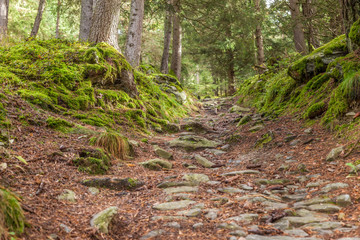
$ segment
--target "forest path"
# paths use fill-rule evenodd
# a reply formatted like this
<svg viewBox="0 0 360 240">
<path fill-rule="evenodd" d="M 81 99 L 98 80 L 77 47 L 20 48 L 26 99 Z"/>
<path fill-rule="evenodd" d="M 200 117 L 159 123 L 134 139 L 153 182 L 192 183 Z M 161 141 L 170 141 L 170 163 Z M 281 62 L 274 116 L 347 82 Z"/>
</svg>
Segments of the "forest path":
<svg viewBox="0 0 360 240">
<path fill-rule="evenodd" d="M 251 110 L 233 105 L 228 98 L 204 101 L 201 114 L 191 118 L 184 119 L 181 124 L 182 132 L 175 134 L 152 138 L 150 143 L 173 153 L 175 158 L 172 170 L 158 172 L 158 178 L 162 179 L 154 190 L 157 198 L 153 203 L 150 211 L 142 212 L 149 217 L 143 229 L 147 229 L 140 239 L 232 239 L 263 240 L 312 239 L 337 239 L 359 236 L 356 208 L 357 200 L 352 200 L 357 194 L 357 180 L 345 178 L 350 171 L 344 166 L 344 160 L 335 158 L 331 161 L 324 161 L 332 147 L 336 147 L 336 139 L 317 126 L 306 129 L 302 127 L 300 122 L 286 117 L 272 120 L 255 113 Z M 218 142 L 210 148 L 196 148 L 203 144 L 212 144 L 203 139 Z M 248 124 L 236 127 L 239 121 Z"/>
</svg>

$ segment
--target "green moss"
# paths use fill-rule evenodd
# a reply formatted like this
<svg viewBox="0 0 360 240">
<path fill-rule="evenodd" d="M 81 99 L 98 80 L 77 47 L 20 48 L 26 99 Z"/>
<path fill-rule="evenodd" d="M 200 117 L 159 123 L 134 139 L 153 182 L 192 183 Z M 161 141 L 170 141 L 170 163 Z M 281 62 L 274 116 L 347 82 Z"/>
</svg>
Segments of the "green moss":
<svg viewBox="0 0 360 240">
<path fill-rule="evenodd" d="M 143 128 L 146 128 L 146 115 L 142 110 L 138 110 L 139 109 L 135 110 L 129 110 L 125 113 L 126 119 L 127 117 L 129 121 L 135 121 L 135 123 L 139 126 Z"/>
<path fill-rule="evenodd" d="M 18 199 L 14 194 L 9 191 L 4 189 L 0 189 L 0 219 L 2 215 L 3 216 L 6 229 L 11 232 L 16 232 L 14 233 L 19 234 L 23 233 L 25 225 L 25 218 L 20 204 L 17 199 Z"/>
<path fill-rule="evenodd" d="M 256 142 L 254 147 L 257 148 L 262 148 L 267 144 L 271 142 L 274 138 L 274 136 L 272 132 L 269 132 L 261 136 L 261 138 Z"/>
<path fill-rule="evenodd" d="M 73 124 L 63 119 L 50 117 L 46 120 L 47 126 L 47 127 L 63 132 L 68 132 L 69 130 L 73 125 Z"/>
<path fill-rule="evenodd" d="M 357 45 L 358 46 L 360 46 L 360 20 L 358 20 L 352 25 L 349 35 L 349 37 L 352 42 L 353 43 Z"/>
<path fill-rule="evenodd" d="M 84 149 L 86 150 L 82 150 L 79 154 L 79 158 L 78 158 L 72 161 L 77 167 L 78 165 L 78 170 L 84 172 L 91 174 L 105 174 L 109 168 L 110 166 L 110 157 L 104 153 L 101 149 Z"/>
<path fill-rule="evenodd" d="M 323 102 L 319 102 L 312 105 L 307 110 L 304 115 L 305 118 L 312 119 L 317 117 L 324 113 L 326 110 L 326 103 L 322 101 Z"/>
</svg>

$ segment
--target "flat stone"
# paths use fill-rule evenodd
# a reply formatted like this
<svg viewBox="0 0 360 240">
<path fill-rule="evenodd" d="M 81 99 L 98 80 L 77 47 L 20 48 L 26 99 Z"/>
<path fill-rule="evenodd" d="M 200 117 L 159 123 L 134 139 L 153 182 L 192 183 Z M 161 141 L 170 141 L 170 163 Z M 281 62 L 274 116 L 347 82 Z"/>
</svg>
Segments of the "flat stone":
<svg viewBox="0 0 360 240">
<path fill-rule="evenodd" d="M 261 174 L 261 172 L 256 170 L 243 170 L 239 171 L 236 171 L 222 174 L 222 176 L 234 176 L 238 175 L 251 174 Z"/>
<path fill-rule="evenodd" d="M 257 125 L 253 127 L 252 127 L 248 130 L 251 132 L 256 132 L 261 130 L 265 128 L 265 126 L 261 124 L 260 124 L 258 125 Z"/>
<path fill-rule="evenodd" d="M 189 194 L 179 193 L 178 194 L 174 194 L 167 196 L 166 195 L 165 201 L 170 202 L 180 200 L 191 200 L 191 196 Z"/>
<path fill-rule="evenodd" d="M 305 237 L 309 236 L 306 232 L 300 229 L 293 229 L 289 230 L 286 230 L 283 232 L 291 236 L 300 237 Z"/>
<path fill-rule="evenodd" d="M 203 183 L 205 183 L 211 180 L 209 178 L 207 175 L 203 174 L 192 173 L 188 173 L 183 176 L 183 179 L 189 182 L 196 184 Z"/>
<path fill-rule="evenodd" d="M 193 226 L 194 229 L 197 229 L 203 227 L 204 224 L 202 223 L 195 223 Z"/>
<path fill-rule="evenodd" d="M 206 168 L 210 168 L 216 164 L 212 162 L 203 157 L 198 154 L 195 155 L 195 160 L 201 165 Z"/>
<path fill-rule="evenodd" d="M 154 170 L 158 171 L 164 169 L 171 169 L 173 164 L 168 161 L 160 159 L 153 159 L 148 161 L 139 163 L 141 165 L 146 168 L 151 169 L 149 170 Z"/>
<path fill-rule="evenodd" d="M 108 226 L 111 221 L 116 214 L 117 214 L 118 208 L 113 206 L 114 207 L 110 207 L 94 215 L 91 220 L 90 223 L 91 226 L 97 229 L 102 233 L 108 233 Z"/>
<path fill-rule="evenodd" d="M 231 217 L 225 220 L 227 221 L 231 221 L 240 222 L 249 223 L 253 221 L 258 219 L 259 215 L 257 214 L 241 214 L 241 215 L 233 217 Z"/>
<path fill-rule="evenodd" d="M 360 240 L 360 238 L 355 237 L 351 238 L 353 237 L 347 237 L 343 238 L 336 239 L 338 240 Z"/>
<path fill-rule="evenodd" d="M 193 151 L 202 148 L 215 148 L 222 144 L 219 142 L 209 140 L 203 137 L 191 135 L 189 136 L 182 136 L 177 139 L 170 141 L 170 147 L 177 147 L 184 148 L 189 151 Z"/>
<path fill-rule="evenodd" d="M 165 231 L 161 229 L 157 229 L 159 230 L 155 230 L 151 231 L 145 235 L 140 238 L 140 240 L 144 240 L 154 238 L 161 235 L 165 233 L 167 231 Z"/>
<path fill-rule="evenodd" d="M 76 202 L 76 196 L 75 192 L 74 192 L 71 190 L 65 189 L 62 194 L 61 194 L 56 198 L 59 200 L 63 200 L 71 202 Z"/>
<path fill-rule="evenodd" d="M 106 188 L 108 189 L 120 191 L 125 190 L 130 190 L 135 189 L 144 185 L 144 182 L 142 182 L 136 179 L 130 178 L 119 179 L 117 178 L 93 178 L 91 179 L 86 179 L 81 181 L 81 184 L 90 187 L 97 187 Z"/>
<path fill-rule="evenodd" d="M 189 217 L 196 217 L 201 214 L 202 210 L 198 208 L 197 209 L 195 208 L 196 209 L 187 210 L 178 212 L 177 215 L 179 215 Z"/>
<path fill-rule="evenodd" d="M 96 195 L 100 193 L 98 192 L 100 192 L 98 188 L 93 187 L 89 187 L 88 190 L 92 195 Z"/>
<path fill-rule="evenodd" d="M 335 161 L 340 155 L 344 150 L 344 147 L 342 146 L 335 148 L 330 151 L 326 158 L 326 161 L 330 162 L 331 161 Z"/>
<path fill-rule="evenodd" d="M 275 202 L 268 201 L 260 203 L 265 206 L 265 210 L 275 210 L 284 209 L 288 208 L 288 204 L 281 203 Z"/>
<path fill-rule="evenodd" d="M 312 128 L 308 128 L 304 130 L 304 133 L 309 134 L 310 134 L 314 131 L 313 130 Z"/>
<path fill-rule="evenodd" d="M 294 237 L 284 236 L 269 236 L 253 235 L 249 235 L 244 239 L 249 240 L 294 240 Z M 320 240 L 322 239 L 311 237 L 303 237 L 305 238 L 299 237 L 301 238 L 296 238 L 296 240 Z"/>
<path fill-rule="evenodd" d="M 198 192 L 198 187 L 184 186 L 180 187 L 167 188 L 163 190 L 166 194 L 183 193 L 184 193 Z"/>
<path fill-rule="evenodd" d="M 320 222 L 318 223 L 313 223 L 307 224 L 302 227 L 306 228 L 317 229 L 328 230 L 335 229 L 343 227 L 344 223 L 340 222 Z"/>
<path fill-rule="evenodd" d="M 183 220 L 187 220 L 187 217 L 181 216 L 155 216 L 151 217 L 151 220 L 154 221 L 160 220 L 165 221 Z"/>
<path fill-rule="evenodd" d="M 181 227 L 179 223 L 177 222 L 171 222 L 164 224 L 164 226 L 172 228 L 180 229 Z"/>
<path fill-rule="evenodd" d="M 208 211 L 208 212 L 205 216 L 205 218 L 209 219 L 214 220 L 218 217 L 218 214 L 219 210 L 217 209 L 211 209 L 209 210 Z"/>
<path fill-rule="evenodd" d="M 221 150 L 215 149 L 206 149 L 206 152 L 211 153 L 217 156 L 219 156 L 225 154 L 226 152 Z"/>
<path fill-rule="evenodd" d="M 242 189 L 230 187 L 225 187 L 227 188 L 219 188 L 218 191 L 225 193 L 235 194 L 238 193 L 243 193 L 244 191 Z"/>
<path fill-rule="evenodd" d="M 311 215 L 312 216 L 298 217 L 286 217 L 282 219 L 287 220 L 288 220 L 290 225 L 291 226 L 296 227 L 300 227 L 307 224 L 311 223 L 315 223 L 325 221 L 327 221 L 327 218 L 325 217 L 323 217 Z"/>
<path fill-rule="evenodd" d="M 304 194 L 297 194 L 289 195 L 291 194 L 284 195 L 282 196 L 282 200 L 287 201 L 296 201 L 296 202 L 304 200 L 306 198 L 307 194 L 306 193 Z"/>
<path fill-rule="evenodd" d="M 284 219 L 280 219 L 280 220 L 272 224 L 272 226 L 276 229 L 278 229 L 283 231 L 290 228 L 290 222 L 288 220 Z"/>
<path fill-rule="evenodd" d="M 304 206 L 307 206 L 319 204 L 331 203 L 333 202 L 329 197 L 325 196 L 323 197 L 318 197 L 314 198 L 299 202 L 295 203 L 294 206 L 296 208 Z"/>
<path fill-rule="evenodd" d="M 259 179 L 255 180 L 255 183 L 259 185 L 279 185 L 284 184 L 290 182 L 290 180 L 286 179 L 270 179 L 272 180 L 264 179 Z"/>
<path fill-rule="evenodd" d="M 229 109 L 230 114 L 231 113 L 244 112 L 250 112 L 251 110 L 251 109 L 238 106 L 239 105 L 235 105 L 233 106 Z"/>
<path fill-rule="evenodd" d="M 341 209 L 341 207 L 331 204 L 317 204 L 315 205 L 310 205 L 309 208 L 310 210 L 319 212 L 328 213 L 335 213 L 340 211 Z"/>
<path fill-rule="evenodd" d="M 350 195 L 346 194 L 342 194 L 344 195 L 337 196 L 335 200 L 337 205 L 341 206 L 342 207 L 346 207 L 352 204 L 351 198 Z"/>
<path fill-rule="evenodd" d="M 217 228 L 231 230 L 241 230 L 242 228 L 240 226 L 233 222 L 229 223 L 221 223 L 220 226 L 219 224 Z"/>
<path fill-rule="evenodd" d="M 298 145 L 301 141 L 297 139 L 292 141 L 291 141 L 289 145 L 292 146 L 294 146 Z"/>
<path fill-rule="evenodd" d="M 163 211 L 170 210 L 175 210 L 185 208 L 192 204 L 193 204 L 197 203 L 195 201 L 187 200 L 180 200 L 182 201 L 169 202 L 165 203 L 155 204 L 153 207 L 154 209 Z"/>
<path fill-rule="evenodd" d="M 222 183 L 219 181 L 209 181 L 207 182 L 206 183 L 206 184 L 211 185 L 218 185 Z"/>
<path fill-rule="evenodd" d="M 164 182 L 163 182 L 157 185 L 158 188 L 167 188 L 176 187 L 189 186 L 193 186 L 197 185 L 192 182 L 185 181 L 181 182 L 170 182 L 166 181 Z"/>
<path fill-rule="evenodd" d="M 313 188 L 318 187 L 324 182 L 322 181 L 319 181 L 315 182 L 311 182 L 306 185 L 306 188 Z"/>
<path fill-rule="evenodd" d="M 243 230 L 238 230 L 228 233 L 233 236 L 239 237 L 243 237 L 247 236 L 247 233 Z"/>
<path fill-rule="evenodd" d="M 324 193 L 330 192 L 335 190 L 340 189 L 348 188 L 350 186 L 346 183 L 343 183 L 339 182 L 340 183 L 332 183 L 328 184 L 324 187 L 322 188 L 322 192 L 326 192 Z"/>
<path fill-rule="evenodd" d="M 154 146 L 154 150 L 158 157 L 170 160 L 171 159 L 173 159 L 173 154 L 163 149 L 158 146 Z"/>
</svg>

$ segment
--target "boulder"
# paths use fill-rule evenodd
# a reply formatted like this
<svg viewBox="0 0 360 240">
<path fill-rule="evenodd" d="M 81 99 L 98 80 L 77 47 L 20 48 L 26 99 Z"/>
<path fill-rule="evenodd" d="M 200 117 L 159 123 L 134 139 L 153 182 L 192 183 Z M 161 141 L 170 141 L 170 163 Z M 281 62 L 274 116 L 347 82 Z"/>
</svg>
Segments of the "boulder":
<svg viewBox="0 0 360 240">
<path fill-rule="evenodd" d="M 170 160 L 171 159 L 173 159 L 173 154 L 163 149 L 158 146 L 154 146 L 154 150 L 158 157 L 159 157 Z"/>
<path fill-rule="evenodd" d="M 178 147 L 183 148 L 189 151 L 192 151 L 203 148 L 215 148 L 222 144 L 221 143 L 214 141 L 209 140 L 203 137 L 191 135 L 187 135 L 189 136 L 182 136 L 174 140 L 170 141 L 170 147 Z"/>
<path fill-rule="evenodd" d="M 330 151 L 326 158 L 326 161 L 335 161 L 340 155 L 344 150 L 344 147 L 342 146 L 335 148 Z"/>
<path fill-rule="evenodd" d="M 117 214 L 118 208 L 113 206 L 114 207 L 110 207 L 98 213 L 93 216 L 90 222 L 91 226 L 94 227 L 100 231 L 98 232 L 104 233 L 108 233 L 108 228 L 109 224 L 115 215 Z"/>
<path fill-rule="evenodd" d="M 173 164 L 168 161 L 159 159 L 153 159 L 148 161 L 139 163 L 139 164 L 148 169 L 158 171 L 164 169 L 171 169 Z"/>
<path fill-rule="evenodd" d="M 212 162 L 203 157 L 198 154 L 195 155 L 195 160 L 201 165 L 206 168 L 210 168 L 216 164 Z"/>
</svg>

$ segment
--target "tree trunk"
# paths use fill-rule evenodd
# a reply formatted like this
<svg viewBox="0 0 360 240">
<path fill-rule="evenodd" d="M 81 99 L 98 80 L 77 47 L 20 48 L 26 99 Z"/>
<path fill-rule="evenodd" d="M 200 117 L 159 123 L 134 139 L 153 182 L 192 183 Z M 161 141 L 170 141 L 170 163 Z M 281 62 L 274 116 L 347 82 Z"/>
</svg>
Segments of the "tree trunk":
<svg viewBox="0 0 360 240">
<path fill-rule="evenodd" d="M 172 28 L 171 30 L 172 24 L 172 11 L 171 7 L 172 3 L 172 0 L 168 0 L 167 5 L 166 15 L 164 23 L 164 45 L 162 58 L 160 70 L 162 73 L 167 74 L 169 73 L 169 54 L 170 50 L 171 38 Z"/>
<path fill-rule="evenodd" d="M 4 40 L 7 36 L 8 24 L 8 18 L 9 4 L 9 0 L 0 0 L 0 40 Z"/>
<path fill-rule="evenodd" d="M 349 38 L 349 36 L 350 30 L 354 22 L 358 19 L 359 15 L 359 0 L 341 0 L 342 10 L 342 14 L 347 41 L 348 50 L 351 52 L 354 50 L 353 47 L 353 45 Z"/>
<path fill-rule="evenodd" d="M 255 8 L 257 15 L 257 21 L 258 23 L 256 27 L 255 34 L 256 43 L 257 51 L 257 59 L 258 71 L 260 74 L 264 73 L 265 67 L 264 63 L 265 61 L 264 48 L 262 32 L 262 27 L 261 29 L 262 21 L 260 5 L 260 0 L 255 0 Z"/>
<path fill-rule="evenodd" d="M 120 8 L 121 0 L 103 0 L 101 1 L 97 1 L 94 11 L 92 19 L 92 24 L 90 30 L 89 41 L 94 43 L 105 42 L 112 46 L 120 52 L 120 49 L 118 43 L 118 25 L 120 17 Z"/>
<path fill-rule="evenodd" d="M 39 29 L 42 18 L 43 12 L 45 8 L 45 6 L 46 0 L 39 0 L 39 3 L 37 15 L 35 19 L 35 21 L 31 32 L 30 37 L 34 37 L 33 38 L 37 36 Z"/>
<path fill-rule="evenodd" d="M 81 16 L 80 23 L 79 40 L 82 41 L 87 41 L 89 37 L 93 12 L 94 1 L 92 0 L 81 0 Z"/>
<path fill-rule="evenodd" d="M 289 0 L 290 5 L 290 9 L 291 15 L 293 22 L 294 42 L 296 51 L 297 51 L 303 55 L 307 53 L 305 40 L 303 28 L 303 24 L 302 24 L 300 16 L 300 12 L 298 4 L 298 0 Z"/>
<path fill-rule="evenodd" d="M 59 28 L 60 22 L 60 12 L 61 4 L 61 0 L 58 0 L 57 10 L 57 14 L 56 29 L 56 39 L 59 39 L 60 37 L 60 32 Z"/>
<path fill-rule="evenodd" d="M 171 69 L 180 82 L 182 82 L 181 79 L 181 57 L 182 53 L 181 34 L 180 11 L 180 0 L 174 0 L 173 3 L 174 12 L 173 21 L 173 41 L 172 52 Z"/>
<path fill-rule="evenodd" d="M 143 26 L 144 10 L 144 0 L 132 0 L 131 3 L 130 19 L 125 50 L 125 56 L 128 61 L 133 68 L 139 66 L 141 51 L 141 43 Z"/>
<path fill-rule="evenodd" d="M 315 13 L 316 10 L 314 5 L 313 0 L 305 0 L 305 1 L 303 4 L 303 14 L 305 18 L 306 22 L 307 35 L 308 51 L 311 52 L 315 49 L 321 46 L 316 36 L 315 28 L 314 28 L 313 24 L 313 20 Z"/>
</svg>

